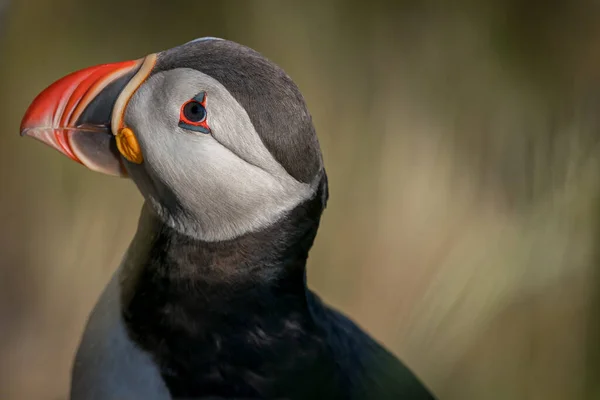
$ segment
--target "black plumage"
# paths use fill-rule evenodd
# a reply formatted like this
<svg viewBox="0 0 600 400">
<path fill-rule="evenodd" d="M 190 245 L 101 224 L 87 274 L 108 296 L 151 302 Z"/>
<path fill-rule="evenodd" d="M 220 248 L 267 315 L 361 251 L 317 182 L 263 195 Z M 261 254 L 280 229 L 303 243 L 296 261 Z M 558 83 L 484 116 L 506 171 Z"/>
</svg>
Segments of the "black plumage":
<svg viewBox="0 0 600 400">
<path fill-rule="evenodd" d="M 139 232 L 133 243 L 123 276 L 123 316 L 131 337 L 154 358 L 169 389 L 175 398 L 194 398 L 212 395 L 216 398 L 355 399 L 430 399 L 434 398 L 411 371 L 346 317 L 323 304 L 306 286 L 306 260 L 316 234 L 327 191 L 325 174 L 316 195 L 297 207 L 277 223 L 265 229 L 225 242 L 203 242 L 182 235 L 150 215 L 141 222 Z"/>
</svg>

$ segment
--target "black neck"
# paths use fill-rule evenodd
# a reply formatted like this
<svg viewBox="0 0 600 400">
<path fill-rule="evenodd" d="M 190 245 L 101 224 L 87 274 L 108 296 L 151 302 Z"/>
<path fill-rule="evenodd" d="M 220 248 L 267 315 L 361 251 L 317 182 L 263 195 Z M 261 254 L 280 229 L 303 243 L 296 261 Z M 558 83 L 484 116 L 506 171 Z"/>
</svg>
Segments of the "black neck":
<svg viewBox="0 0 600 400">
<path fill-rule="evenodd" d="M 297 371 L 271 370 L 270 365 L 281 365 L 288 357 L 295 370 L 302 367 L 302 362 L 298 363 L 298 353 L 306 358 L 306 364 L 314 363 L 321 351 L 307 304 L 305 273 L 306 260 L 316 234 L 327 191 L 325 179 L 315 196 L 297 207 L 275 224 L 261 231 L 247 234 L 233 240 L 218 242 L 204 242 L 181 234 L 165 225 L 148 207 L 144 207 L 138 231 L 127 256 L 121 278 L 123 313 L 130 336 L 156 360 L 173 396 L 217 395 L 224 396 L 254 396 L 261 393 L 260 387 L 272 393 L 279 392 L 272 382 L 288 386 L 286 375 L 297 379 Z"/>
</svg>

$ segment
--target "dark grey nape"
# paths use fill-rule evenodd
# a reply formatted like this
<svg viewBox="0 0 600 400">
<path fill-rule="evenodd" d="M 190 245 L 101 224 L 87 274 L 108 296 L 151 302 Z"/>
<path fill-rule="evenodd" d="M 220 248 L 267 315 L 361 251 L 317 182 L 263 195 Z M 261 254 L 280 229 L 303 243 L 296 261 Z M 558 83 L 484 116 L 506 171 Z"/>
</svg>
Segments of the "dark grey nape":
<svg viewBox="0 0 600 400">
<path fill-rule="evenodd" d="M 311 183 L 323 166 L 318 141 L 311 118 L 302 95 L 292 79 L 278 66 L 254 50 L 234 42 L 223 40 L 203 40 L 189 43 L 160 53 L 153 74 L 177 68 L 189 68 L 197 70 L 212 77 L 221 83 L 236 99 L 246 111 L 266 147 L 291 176 L 301 182 Z"/>
</svg>

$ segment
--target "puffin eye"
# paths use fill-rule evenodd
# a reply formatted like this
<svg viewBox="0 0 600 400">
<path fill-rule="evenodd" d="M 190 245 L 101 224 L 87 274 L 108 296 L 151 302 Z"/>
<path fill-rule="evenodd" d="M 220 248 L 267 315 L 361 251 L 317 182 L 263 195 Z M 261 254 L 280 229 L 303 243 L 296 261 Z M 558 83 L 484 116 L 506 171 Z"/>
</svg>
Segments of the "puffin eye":
<svg viewBox="0 0 600 400">
<path fill-rule="evenodd" d="M 183 114 L 186 119 L 190 122 L 195 123 L 202 122 L 206 117 L 206 110 L 202 104 L 196 101 L 192 100 L 185 104 L 183 110 Z"/>
<path fill-rule="evenodd" d="M 201 92 L 192 99 L 184 103 L 181 108 L 179 126 L 184 129 L 195 131 L 207 134 L 211 132 L 207 122 L 206 97 L 207 99 L 206 92 Z"/>
</svg>

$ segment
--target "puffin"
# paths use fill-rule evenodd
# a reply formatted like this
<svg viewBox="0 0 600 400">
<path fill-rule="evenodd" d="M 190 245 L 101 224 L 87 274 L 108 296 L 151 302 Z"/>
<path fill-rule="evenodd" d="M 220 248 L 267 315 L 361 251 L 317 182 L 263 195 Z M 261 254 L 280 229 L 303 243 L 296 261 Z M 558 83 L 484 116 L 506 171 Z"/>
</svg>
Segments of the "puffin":
<svg viewBox="0 0 600 400">
<path fill-rule="evenodd" d="M 268 399 L 392 399 L 423 400 L 436 398 L 421 379 L 406 365 L 347 316 L 324 303 L 307 285 L 306 265 L 328 198 L 328 181 L 315 128 L 304 99 L 295 83 L 279 66 L 251 48 L 229 40 L 206 37 L 131 61 L 109 63 L 86 68 L 61 78 L 41 92 L 27 108 L 20 127 L 20 135 L 35 138 L 95 172 L 132 179 L 144 199 L 136 233 L 123 258 L 89 316 L 71 368 L 71 400 Z"/>
</svg>

